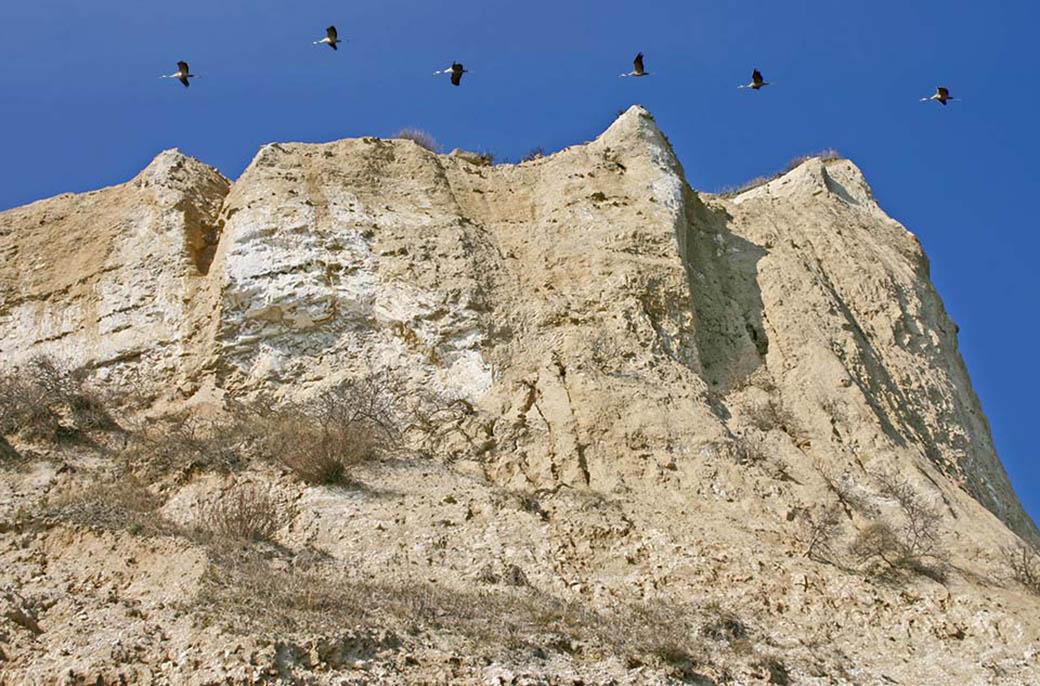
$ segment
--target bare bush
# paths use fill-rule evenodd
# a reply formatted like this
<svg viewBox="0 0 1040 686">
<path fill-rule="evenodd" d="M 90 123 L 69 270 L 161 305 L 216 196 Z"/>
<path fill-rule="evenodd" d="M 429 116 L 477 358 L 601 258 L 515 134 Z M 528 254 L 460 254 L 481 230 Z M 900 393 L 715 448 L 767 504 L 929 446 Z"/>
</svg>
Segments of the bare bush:
<svg viewBox="0 0 1040 686">
<path fill-rule="evenodd" d="M 1003 563 L 1013 578 L 1031 592 L 1040 596 L 1040 550 L 1020 540 L 1016 545 L 1005 547 L 1002 551 Z"/>
<path fill-rule="evenodd" d="M 0 435 L 10 436 L 18 434 L 29 440 L 56 440 L 64 438 L 77 438 L 92 430 L 115 430 L 119 428 L 107 409 L 107 400 L 102 393 L 87 384 L 88 370 L 65 366 L 48 357 L 37 357 L 22 367 L 6 371 L 0 378 Z"/>
<path fill-rule="evenodd" d="M 913 488 L 910 482 L 887 475 L 879 475 L 878 479 L 882 496 L 895 500 L 899 506 L 902 522 L 898 525 L 885 521 L 875 521 L 858 534 L 849 551 L 862 563 L 883 562 L 881 572 L 910 571 L 938 579 L 943 578 L 946 554 L 941 544 L 941 513 Z"/>
<path fill-rule="evenodd" d="M 349 481 L 352 470 L 360 465 L 377 458 L 379 445 L 370 431 L 362 427 L 340 426 L 318 427 L 310 426 L 291 429 L 284 425 L 279 434 L 273 438 L 281 439 L 280 461 L 308 484 L 337 484 Z"/>
<path fill-rule="evenodd" d="M 755 428 L 763 432 L 767 432 L 781 425 L 780 410 L 773 401 L 768 399 L 762 401 L 751 403 L 747 405 L 743 408 L 743 413 Z"/>
<path fill-rule="evenodd" d="M 545 156 L 544 149 L 540 146 L 534 148 L 527 153 L 521 158 L 521 162 L 528 162 L 536 160 L 541 158 Z"/>
<path fill-rule="evenodd" d="M 399 139 L 410 140 L 427 150 L 434 153 L 441 153 L 442 147 L 430 133 L 416 128 L 403 128 L 394 134 L 393 138 Z"/>
<path fill-rule="evenodd" d="M 265 419 L 267 434 L 262 448 L 268 457 L 281 462 L 308 483 L 317 484 L 343 483 L 349 480 L 352 470 L 361 464 L 381 458 L 401 448 L 404 423 L 402 415 L 403 387 L 388 374 L 374 374 L 359 379 L 347 380 L 308 401 L 269 412 Z"/>
<path fill-rule="evenodd" d="M 126 467 L 148 480 L 171 474 L 185 480 L 195 471 L 235 472 L 257 459 L 279 463 L 287 467 L 309 484 L 348 483 L 352 470 L 360 464 L 384 457 L 401 449 L 405 425 L 403 408 L 404 388 L 388 374 L 373 374 L 357 379 L 345 381 L 306 401 L 278 403 L 263 395 L 246 402 L 231 400 L 220 415 L 202 416 L 187 412 L 167 417 L 145 427 L 122 454 Z"/>
<path fill-rule="evenodd" d="M 283 514 L 277 499 L 269 489 L 247 485 L 235 488 L 229 493 L 219 494 L 198 505 L 196 520 L 197 526 L 202 530 L 214 536 L 244 539 L 252 541 L 268 541 L 283 524 Z"/>
<path fill-rule="evenodd" d="M 832 546 L 835 540 L 841 534 L 841 526 L 845 515 L 841 506 L 837 502 L 800 510 L 800 531 L 798 537 L 799 542 L 804 546 L 803 556 L 818 561 L 829 561 L 833 553 Z"/>
<path fill-rule="evenodd" d="M 186 412 L 168 416 L 152 422 L 134 435 L 133 441 L 121 454 L 125 466 L 149 481 L 170 473 L 186 478 L 195 471 L 210 471 L 227 472 L 236 471 L 246 466 L 250 456 L 264 437 L 264 428 L 259 415 L 253 410 L 246 411 L 236 404 L 227 415 L 205 417 Z"/>
<path fill-rule="evenodd" d="M 869 499 L 865 493 L 861 492 L 847 474 L 837 475 L 826 465 L 817 460 L 814 465 L 830 491 L 837 497 L 840 504 L 850 518 L 853 512 L 857 512 L 865 517 L 873 519 L 880 516 L 880 509 Z"/>
</svg>

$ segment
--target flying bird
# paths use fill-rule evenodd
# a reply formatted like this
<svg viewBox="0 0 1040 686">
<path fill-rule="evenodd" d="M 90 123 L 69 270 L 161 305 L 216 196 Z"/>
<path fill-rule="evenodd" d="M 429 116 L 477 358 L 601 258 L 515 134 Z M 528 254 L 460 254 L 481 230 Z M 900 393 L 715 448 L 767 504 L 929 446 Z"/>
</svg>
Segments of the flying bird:
<svg viewBox="0 0 1040 686">
<path fill-rule="evenodd" d="M 641 77 L 650 75 L 650 73 L 645 71 L 643 57 L 643 53 L 639 52 L 633 61 L 634 68 L 632 72 L 620 74 L 620 77 Z"/>
<path fill-rule="evenodd" d="M 189 73 L 189 66 L 187 62 L 183 61 L 177 61 L 178 71 L 172 74 L 160 75 L 160 78 L 176 78 L 186 87 L 190 86 L 189 79 L 192 78 L 196 78 L 199 76 Z"/>
<path fill-rule="evenodd" d="M 926 102 L 934 100 L 939 102 L 945 106 L 948 101 L 956 100 L 957 99 L 950 96 L 948 88 L 940 86 L 938 86 L 934 95 L 920 100 L 922 102 Z"/>
<path fill-rule="evenodd" d="M 758 69 L 754 69 L 752 76 L 752 80 L 749 84 L 738 86 L 739 89 L 744 89 L 749 88 L 757 90 L 766 85 L 771 85 L 770 82 L 766 82 Z"/>
<path fill-rule="evenodd" d="M 451 75 L 450 78 L 452 85 L 459 86 L 461 82 L 462 75 L 469 72 L 469 70 L 464 69 L 463 64 L 454 61 L 451 67 L 443 70 L 435 71 L 435 75 L 447 73 Z"/>
<path fill-rule="evenodd" d="M 338 39 L 338 33 L 335 26 L 329 26 L 326 30 L 326 37 L 318 41 L 314 41 L 313 44 L 316 45 L 326 44 L 334 50 L 338 50 L 337 44 L 342 42 L 344 42 Z"/>
</svg>

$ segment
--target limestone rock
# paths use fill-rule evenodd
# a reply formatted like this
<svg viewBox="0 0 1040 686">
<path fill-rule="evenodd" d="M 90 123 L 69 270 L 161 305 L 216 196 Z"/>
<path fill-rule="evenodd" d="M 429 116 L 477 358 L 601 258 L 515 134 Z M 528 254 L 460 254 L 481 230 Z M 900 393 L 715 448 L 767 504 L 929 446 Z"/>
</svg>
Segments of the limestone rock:
<svg viewBox="0 0 1040 686">
<path fill-rule="evenodd" d="M 349 493 L 282 482 L 294 519 L 277 534 L 289 558 L 270 550 L 272 571 L 337 564 L 359 577 L 468 593 L 474 585 L 521 600 L 543 594 L 606 609 L 635 598 L 664 604 L 697 600 L 730 630 L 705 634 L 706 665 L 750 632 L 770 651 L 746 655 L 713 672 L 674 652 L 666 676 L 639 661 L 592 654 L 575 638 L 499 664 L 464 651 L 459 636 L 431 636 L 397 625 L 394 641 L 357 639 L 370 629 L 298 639 L 226 635 L 175 608 L 174 578 L 205 579 L 206 552 L 183 538 L 148 544 L 126 534 L 56 533 L 20 539 L 14 523 L 0 537 L 0 582 L 25 583 L 59 598 L 43 617 L 42 648 L 15 634 L 17 674 L 45 673 L 84 626 L 106 637 L 105 654 L 73 645 L 75 673 L 91 679 L 123 660 L 162 682 L 205 668 L 208 680 L 312 677 L 323 670 L 352 670 L 370 682 L 652 683 L 730 681 L 808 683 L 920 683 L 1036 681 L 1037 608 L 992 580 L 1000 547 L 1038 533 L 1012 491 L 957 347 L 956 330 L 930 280 L 917 238 L 882 211 L 860 172 L 851 161 L 813 158 L 770 182 L 730 198 L 696 192 L 649 112 L 633 106 L 596 140 L 521 164 L 493 166 L 461 150 L 440 156 L 409 142 L 368 138 L 320 144 L 278 143 L 264 146 L 234 184 L 199 162 L 167 150 L 132 182 L 92 193 L 54 198 L 0 214 L 0 366 L 16 365 L 43 353 L 93 370 L 97 381 L 121 384 L 154 398 L 156 412 L 261 391 L 298 399 L 368 370 L 393 370 L 412 392 L 464 398 L 475 416 L 450 438 L 451 460 L 391 465 L 369 475 L 374 492 Z M 927 578 L 903 589 L 871 584 L 847 568 L 810 559 L 799 527 L 837 507 L 846 537 L 869 523 L 849 503 L 886 513 L 897 505 L 877 487 L 884 474 L 897 474 L 939 510 L 955 578 L 940 585 Z M 189 475 L 190 483 L 163 484 L 166 517 L 186 526 L 209 476 Z M 0 512 L 10 515 L 40 487 L 23 474 L 0 489 Z M 156 639 L 137 602 L 168 622 L 170 641 Z M 83 604 L 123 592 L 130 595 L 91 619 Z M 132 570 L 107 560 L 105 549 L 135 561 Z M 751 631 L 715 603 L 739 609 Z M 50 467 L 48 484 L 74 478 Z M 62 578 L 63 591 L 48 588 L 47 574 Z"/>
</svg>

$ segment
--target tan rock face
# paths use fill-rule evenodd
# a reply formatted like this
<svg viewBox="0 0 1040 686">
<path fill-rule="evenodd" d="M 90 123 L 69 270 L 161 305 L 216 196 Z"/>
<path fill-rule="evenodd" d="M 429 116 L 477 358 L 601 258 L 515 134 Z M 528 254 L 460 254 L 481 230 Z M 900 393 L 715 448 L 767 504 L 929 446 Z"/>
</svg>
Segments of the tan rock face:
<svg viewBox="0 0 1040 686">
<path fill-rule="evenodd" d="M 98 378 L 153 393 L 156 412 L 261 390 L 296 398 L 369 370 L 392 370 L 414 391 L 466 398 L 476 412 L 436 449 L 444 460 L 388 460 L 360 471 L 361 491 L 306 486 L 265 464 L 234 474 L 192 473 L 147 487 L 162 493 L 164 519 L 190 528 L 199 505 L 243 478 L 275 486 L 287 513 L 264 571 L 311 585 L 310 564 L 357 582 L 443 589 L 481 602 L 542 596 L 600 610 L 641 601 L 714 615 L 733 608 L 753 634 L 747 645 L 707 622 L 684 639 L 708 646 L 717 683 L 784 683 L 786 671 L 763 659 L 781 656 L 798 683 L 1029 683 L 1037 679 L 1037 604 L 1001 574 L 998 548 L 1037 532 L 1008 483 L 917 239 L 880 209 L 853 163 L 812 159 L 765 185 L 726 199 L 695 192 L 649 113 L 636 106 L 596 140 L 525 164 L 492 166 L 465 152 L 438 157 L 409 141 L 366 139 L 266 146 L 233 185 L 210 168 L 169 150 L 128 184 L 78 196 L 63 196 L 0 214 L 0 367 L 44 354 L 93 368 Z M 369 628 L 290 626 L 276 640 L 256 632 L 231 638 L 205 614 L 211 599 L 192 604 L 197 584 L 234 566 L 186 535 L 150 537 L 64 525 L 38 535 L 20 530 L 15 513 L 41 493 L 59 493 L 104 460 L 93 456 L 69 470 L 43 459 L 0 481 L 0 531 L 0 584 L 22 589 L 3 598 L 8 631 L 13 679 L 36 674 L 252 684 L 260 673 L 332 683 L 348 668 L 377 683 L 669 683 L 697 676 L 675 670 L 672 681 L 588 646 L 545 647 L 552 659 L 512 655 L 519 676 L 484 660 L 486 646 L 439 628 L 454 606 L 417 634 L 410 619 L 400 638 Z M 881 493 L 879 474 L 903 477 L 939 515 L 951 573 L 943 584 L 921 575 L 895 587 L 864 577 L 849 551 L 852 540 L 880 516 L 899 523 L 896 500 Z M 829 508 L 839 512 L 832 561 L 807 555 L 807 525 Z M 525 640 L 542 649 L 538 625 Z"/>
<path fill-rule="evenodd" d="M 265 386 L 286 394 L 304 393 L 364 369 L 393 368 L 419 387 L 469 398 L 490 416 L 482 438 L 498 481 L 517 487 L 586 486 L 606 492 L 652 481 L 663 467 L 692 475 L 701 461 L 733 451 L 733 438 L 770 413 L 787 437 L 776 437 L 796 472 L 826 463 L 834 473 L 917 466 L 925 477 L 942 473 L 1021 534 L 1036 531 L 1013 495 L 958 351 L 955 330 L 929 280 L 927 262 L 915 237 L 881 211 L 853 163 L 813 159 L 764 186 L 726 200 L 691 191 L 669 145 L 645 109 L 632 108 L 595 141 L 523 165 L 481 166 L 463 155 L 437 156 L 408 141 L 348 140 L 322 145 L 268 144 L 233 186 L 211 168 L 168 150 L 128 184 L 86 194 L 51 199 L 1 214 L 0 361 L 9 365 L 43 353 L 96 367 L 102 376 L 160 386 L 183 399 L 202 388 L 246 390 Z"/>
<path fill-rule="evenodd" d="M 217 217 L 230 184 L 217 171 L 175 151 L 165 151 L 131 182 L 91 193 L 59 196 L 0 214 L 0 362 L 10 366 L 37 355 L 49 355 L 72 363 L 93 365 L 103 377 L 111 375 L 127 383 L 141 377 L 151 383 L 177 383 L 190 367 L 192 339 L 204 312 L 195 310 L 218 234 Z"/>
</svg>

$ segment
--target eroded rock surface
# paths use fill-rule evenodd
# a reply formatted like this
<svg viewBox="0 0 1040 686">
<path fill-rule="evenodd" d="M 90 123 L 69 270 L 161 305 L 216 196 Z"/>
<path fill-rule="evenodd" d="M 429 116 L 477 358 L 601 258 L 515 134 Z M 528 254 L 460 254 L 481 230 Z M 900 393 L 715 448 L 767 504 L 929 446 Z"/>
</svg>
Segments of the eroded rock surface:
<svg viewBox="0 0 1040 686">
<path fill-rule="evenodd" d="M 762 186 L 729 198 L 696 193 L 648 111 L 634 106 L 595 141 L 520 165 L 489 166 L 464 154 L 436 155 L 409 141 L 369 139 L 265 146 L 234 184 L 200 163 L 168 150 L 128 184 L 78 196 L 62 196 L 0 214 L 0 363 L 15 366 L 43 353 L 94 369 L 98 378 L 151 390 L 157 411 L 262 390 L 298 398 L 369 370 L 391 369 L 415 391 L 463 398 L 474 406 L 473 420 L 437 449 L 454 468 L 401 467 L 369 475 L 378 497 L 295 487 L 295 520 L 277 538 L 292 550 L 314 548 L 370 577 L 410 575 L 450 587 L 483 578 L 601 605 L 627 598 L 713 598 L 753 613 L 757 626 L 789 623 L 790 631 L 763 630 L 774 653 L 788 655 L 803 683 L 926 683 L 965 677 L 969 683 L 1019 683 L 1038 677 L 1036 604 L 989 585 L 1000 547 L 1037 534 L 1009 484 L 957 348 L 956 331 L 928 277 L 928 264 L 915 237 L 881 210 L 855 164 L 815 158 Z M 868 494 L 872 477 L 897 473 L 939 508 L 958 578 L 950 587 L 923 580 L 912 603 L 845 570 L 803 559 L 795 543 L 802 514 L 829 500 Z M 602 664 L 590 673 L 563 662 L 527 670 L 518 657 L 516 683 L 562 683 L 560 674 L 644 683 L 635 665 Z M 457 678 L 495 684 L 507 667 L 460 663 L 452 673 L 416 672 L 399 660 L 385 679 Z M 290 649 L 253 641 L 242 651 L 278 673 Z M 783 683 L 780 668 L 748 658 L 743 678 Z M 536 509 L 515 507 L 504 493 L 540 493 Z M 171 498 L 167 510 L 209 486 L 198 480 Z M 441 660 L 445 646 L 426 644 L 417 664 Z M 178 646 L 187 651 L 192 630 L 179 618 Z M 380 633 L 372 654 L 401 647 Z M 723 672 L 690 672 L 685 677 L 726 681 Z M 189 668 L 170 655 L 163 674 Z M 38 555 L 59 555 L 50 542 Z"/>
</svg>

